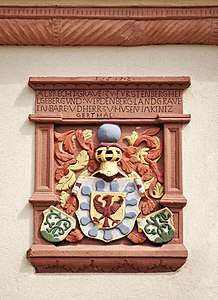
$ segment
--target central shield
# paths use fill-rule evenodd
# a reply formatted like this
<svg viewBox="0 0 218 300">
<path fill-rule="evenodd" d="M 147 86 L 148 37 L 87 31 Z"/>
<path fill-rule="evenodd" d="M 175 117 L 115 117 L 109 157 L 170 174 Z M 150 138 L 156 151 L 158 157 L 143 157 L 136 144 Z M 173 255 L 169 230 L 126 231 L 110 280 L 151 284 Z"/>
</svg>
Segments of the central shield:
<svg viewBox="0 0 218 300">
<path fill-rule="evenodd" d="M 108 242 L 122 238 L 130 233 L 134 227 L 136 219 L 139 213 L 139 206 L 140 196 L 139 189 L 141 185 L 136 182 L 135 178 L 128 177 L 115 179 L 110 182 L 107 182 L 100 178 L 92 177 L 79 177 L 73 187 L 73 191 L 77 196 L 79 204 L 78 210 L 76 212 L 77 217 L 79 222 L 80 228 L 84 235 L 90 238 L 101 240 L 105 242 Z"/>
</svg>

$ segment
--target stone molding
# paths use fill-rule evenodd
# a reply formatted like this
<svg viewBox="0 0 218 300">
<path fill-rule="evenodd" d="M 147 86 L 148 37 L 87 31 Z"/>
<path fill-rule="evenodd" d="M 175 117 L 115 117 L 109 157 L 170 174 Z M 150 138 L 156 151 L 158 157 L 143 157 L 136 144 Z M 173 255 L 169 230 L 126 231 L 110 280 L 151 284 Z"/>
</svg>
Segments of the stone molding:
<svg viewBox="0 0 218 300">
<path fill-rule="evenodd" d="M 36 273 L 141 273 L 174 272 L 184 264 L 188 255 L 186 248 L 181 244 L 173 244 L 163 245 L 159 251 L 154 251 L 153 247 L 148 247 L 142 250 L 141 246 L 136 245 L 132 245 L 130 251 L 128 245 L 122 245 L 114 246 L 107 251 L 104 246 L 94 246 L 94 245 L 83 247 L 77 245 L 76 249 L 72 246 L 67 246 L 67 251 L 63 249 L 58 249 L 53 245 L 39 245 L 35 244 L 28 250 L 27 255 L 28 258 L 35 268 Z"/>
<path fill-rule="evenodd" d="M 0 6 L 0 45 L 37 45 L 60 46 L 133 46 L 163 44 L 193 44 L 218 45 L 218 6 L 208 7 L 133 7 L 89 7 L 24 7 Z"/>
</svg>

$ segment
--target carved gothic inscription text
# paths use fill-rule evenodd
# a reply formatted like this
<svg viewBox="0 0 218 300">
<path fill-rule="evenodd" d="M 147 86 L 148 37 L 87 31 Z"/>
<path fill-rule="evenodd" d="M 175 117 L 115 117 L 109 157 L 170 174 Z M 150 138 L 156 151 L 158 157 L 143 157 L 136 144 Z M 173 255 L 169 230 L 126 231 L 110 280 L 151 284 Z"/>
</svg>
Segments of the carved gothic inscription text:
<svg viewBox="0 0 218 300">
<path fill-rule="evenodd" d="M 157 90 L 145 89 L 141 90 L 133 89 L 128 90 L 104 89 L 89 89 L 85 90 L 45 90 L 37 91 L 36 96 L 36 112 L 41 113 L 63 113 L 64 116 L 69 116 L 77 118 L 115 118 L 124 116 L 130 118 L 134 116 L 141 119 L 146 114 L 169 113 L 182 113 L 182 92 L 179 90 Z"/>
</svg>

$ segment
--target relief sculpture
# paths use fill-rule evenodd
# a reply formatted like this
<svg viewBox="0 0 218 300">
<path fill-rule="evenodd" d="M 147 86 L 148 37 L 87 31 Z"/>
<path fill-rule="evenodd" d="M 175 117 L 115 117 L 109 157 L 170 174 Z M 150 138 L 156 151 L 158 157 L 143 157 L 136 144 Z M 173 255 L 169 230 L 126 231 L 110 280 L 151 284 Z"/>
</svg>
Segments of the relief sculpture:
<svg viewBox="0 0 218 300">
<path fill-rule="evenodd" d="M 44 211 L 44 219 L 41 226 L 41 234 L 47 241 L 55 243 L 65 240 L 69 242 L 78 242 L 85 237 L 103 241 L 107 243 L 126 237 L 133 243 L 143 243 L 148 240 L 158 244 L 166 243 L 173 238 L 175 231 L 173 223 L 173 215 L 170 209 L 160 207 L 158 200 L 164 195 L 163 176 L 163 166 L 159 161 L 163 154 L 163 147 L 162 140 L 158 135 L 161 127 L 151 127 L 142 132 L 132 131 L 121 140 L 121 130 L 119 125 L 107 123 L 98 128 L 96 141 L 93 137 L 92 130 L 88 129 L 84 130 L 76 129 L 69 130 L 62 133 L 55 132 L 55 141 L 54 148 L 55 159 L 58 164 L 55 172 L 56 190 L 59 196 L 59 202 L 56 207 L 51 206 Z"/>
<path fill-rule="evenodd" d="M 183 194 L 182 175 L 182 126 L 190 121 L 190 115 L 183 113 L 184 90 L 190 86 L 190 77 L 122 77 L 31 77 L 28 84 L 35 92 L 35 112 L 29 115 L 29 120 L 35 123 L 35 179 L 34 192 L 29 200 L 33 207 L 34 219 L 33 243 L 27 253 L 27 257 L 38 272 L 154 272 L 168 272 L 175 271 L 185 263 L 188 253 L 183 241 L 183 209 L 187 201 Z"/>
</svg>

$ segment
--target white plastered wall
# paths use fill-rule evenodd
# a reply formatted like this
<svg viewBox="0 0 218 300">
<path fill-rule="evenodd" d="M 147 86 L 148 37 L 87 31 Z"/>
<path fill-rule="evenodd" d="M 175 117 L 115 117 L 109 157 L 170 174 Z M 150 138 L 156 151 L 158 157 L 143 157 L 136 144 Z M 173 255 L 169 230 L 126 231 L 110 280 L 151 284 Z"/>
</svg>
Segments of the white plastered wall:
<svg viewBox="0 0 218 300">
<path fill-rule="evenodd" d="M 210 46 L 155 46 L 124 48 L 120 47 L 14 47 L 1 46 L 0 51 L 0 129 L 1 135 L 0 168 L 1 185 L 0 194 L 1 229 L 0 258 L 0 299 L 20 299 L 25 300 L 46 299 L 101 299 L 105 300 L 114 299 L 118 300 L 157 299 L 181 300 L 192 299 L 201 300 L 217 299 L 218 292 L 216 271 L 218 263 L 217 213 L 218 205 L 217 186 L 218 124 L 217 120 L 218 86 L 218 48 Z M 184 113 L 192 113 L 192 121 L 183 128 L 183 160 L 184 194 L 189 201 L 184 211 L 184 242 L 189 251 L 189 257 L 185 265 L 176 273 L 144 274 L 36 274 L 24 255 L 32 242 L 32 209 L 27 200 L 33 192 L 34 176 L 34 125 L 28 121 L 28 114 L 34 112 L 34 92 L 27 84 L 29 76 L 102 76 L 112 76 L 180 76 L 187 75 L 191 77 L 192 85 L 184 94 Z"/>
</svg>

